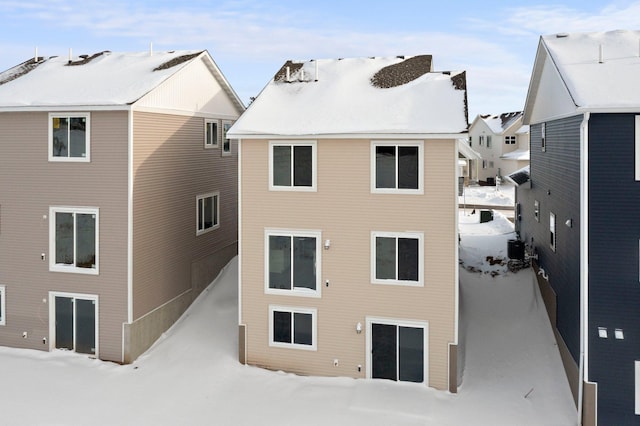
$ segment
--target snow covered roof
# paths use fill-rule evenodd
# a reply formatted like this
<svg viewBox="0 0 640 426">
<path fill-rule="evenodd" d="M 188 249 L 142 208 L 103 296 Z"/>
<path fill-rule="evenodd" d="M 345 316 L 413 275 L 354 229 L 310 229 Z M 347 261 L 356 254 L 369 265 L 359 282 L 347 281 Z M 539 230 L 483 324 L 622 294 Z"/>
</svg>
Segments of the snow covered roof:
<svg viewBox="0 0 640 426">
<path fill-rule="evenodd" d="M 528 134 L 529 134 L 530 130 L 530 126 L 528 125 L 522 125 L 515 133 L 519 135 Z"/>
<path fill-rule="evenodd" d="M 467 132 L 468 122 L 466 96 L 466 72 L 432 72 L 431 55 L 413 57 L 355 58 L 314 60 L 299 62 L 287 61 L 230 130 L 229 135 L 233 137 L 243 137 L 276 135 L 287 136 L 319 135 L 370 134 L 458 134 Z"/>
<path fill-rule="evenodd" d="M 522 111 L 517 111 L 515 112 L 509 112 L 496 115 L 492 115 L 488 114 L 484 115 L 480 115 L 476 118 L 478 118 L 486 123 L 489 128 L 493 133 L 498 135 L 502 134 L 510 128 L 523 115 Z"/>
<path fill-rule="evenodd" d="M 530 151 L 527 149 L 518 149 L 504 154 L 499 158 L 509 160 L 525 161 L 529 161 L 530 159 Z"/>
<path fill-rule="evenodd" d="M 108 106 L 132 104 L 174 74 L 201 55 L 208 55 L 203 51 L 184 51 L 121 53 L 106 51 L 90 55 L 83 55 L 71 59 L 67 57 L 33 58 L 0 74 L 0 107 L 78 106 Z"/>
<path fill-rule="evenodd" d="M 557 34 L 543 36 L 541 40 L 551 57 L 577 107 L 592 108 L 619 108 L 640 106 L 640 35 L 640 31 L 617 30 L 608 32 Z"/>
</svg>

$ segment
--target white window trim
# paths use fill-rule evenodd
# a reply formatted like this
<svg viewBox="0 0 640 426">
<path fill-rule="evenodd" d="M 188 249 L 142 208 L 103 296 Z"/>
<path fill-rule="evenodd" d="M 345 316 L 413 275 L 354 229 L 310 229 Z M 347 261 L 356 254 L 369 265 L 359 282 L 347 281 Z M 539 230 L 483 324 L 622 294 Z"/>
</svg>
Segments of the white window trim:
<svg viewBox="0 0 640 426">
<path fill-rule="evenodd" d="M 486 146 L 487 148 L 491 148 L 492 146 L 492 137 L 491 135 L 487 135 L 486 142 Z"/>
<path fill-rule="evenodd" d="M 371 258 L 370 263 L 371 271 L 371 283 L 374 284 L 401 285 L 399 286 L 424 287 L 424 234 L 421 232 L 387 232 L 373 231 L 371 234 Z M 376 279 L 376 237 L 380 237 L 399 238 L 410 238 L 418 240 L 418 281 L 395 280 L 385 279 Z"/>
<path fill-rule="evenodd" d="M 635 373 L 635 413 L 636 415 L 640 415 L 640 361 L 634 361 Z"/>
<path fill-rule="evenodd" d="M 550 212 L 549 219 L 549 232 L 554 234 L 553 235 L 553 241 L 549 242 L 551 248 L 553 252 L 556 252 L 557 244 L 557 224 L 556 215 L 552 212 Z"/>
<path fill-rule="evenodd" d="M 48 147 L 48 160 L 52 162 L 90 162 L 90 152 L 91 154 L 90 145 L 90 136 L 91 132 L 90 121 L 90 113 L 86 112 L 62 112 L 58 113 L 48 113 L 48 137 L 47 141 Z M 85 157 L 58 157 L 53 155 L 53 121 L 52 119 L 57 117 L 60 118 L 73 118 L 84 117 L 86 120 L 85 133 L 86 131 L 85 148 Z"/>
<path fill-rule="evenodd" d="M 313 308 L 295 307 L 276 305 L 269 305 L 269 347 L 278 347 L 290 349 L 295 349 L 311 351 L 317 351 L 317 309 Z M 305 345 L 293 343 L 289 343 L 275 342 L 273 334 L 273 315 L 274 311 L 308 314 L 312 314 L 312 345 Z"/>
<path fill-rule="evenodd" d="M 220 120 L 216 119 L 205 119 L 204 124 L 204 148 L 207 149 L 220 148 L 221 128 L 221 124 Z M 210 123 L 215 123 L 217 128 L 215 142 L 214 144 L 209 144 L 207 138 L 207 128 Z"/>
<path fill-rule="evenodd" d="M 4 285 L 0 285 L 0 299 L 1 297 L 0 304 L 1 313 L 0 318 L 0 326 L 2 326 L 6 325 L 6 319 L 7 315 L 6 308 L 6 286 Z"/>
<path fill-rule="evenodd" d="M 99 208 L 95 207 L 78 207 L 56 206 L 49 207 L 49 270 L 53 272 L 60 272 L 75 273 L 93 275 L 99 275 L 99 263 L 100 259 L 99 248 Z M 64 213 L 87 214 L 91 214 L 95 215 L 95 268 L 80 268 L 73 265 L 64 265 L 55 263 L 56 244 L 55 240 L 56 236 L 56 219 L 55 214 L 59 212 Z M 74 251 L 75 249 L 75 240 L 74 242 Z"/>
<path fill-rule="evenodd" d="M 226 137 L 228 129 L 227 130 L 226 126 L 231 127 L 233 123 L 231 121 L 227 121 L 223 120 L 222 122 L 221 137 L 221 155 L 224 156 L 231 156 L 232 154 L 232 139 Z M 229 146 L 228 152 L 225 148 L 225 141 L 229 140 L 227 141 L 229 141 L 228 148 Z"/>
<path fill-rule="evenodd" d="M 198 195 L 197 194 L 195 204 L 196 216 L 195 218 L 196 222 L 196 236 L 202 235 L 212 231 L 220 227 L 220 198 L 219 191 Z M 200 213 L 199 208 L 199 201 L 202 199 L 208 198 L 211 197 L 217 198 L 216 207 L 215 218 L 217 218 L 217 221 L 212 227 L 201 230 L 199 228 L 199 217 Z"/>
<path fill-rule="evenodd" d="M 540 204 L 538 200 L 534 200 L 534 217 L 537 222 L 540 222 Z"/>
<path fill-rule="evenodd" d="M 265 229 L 264 246 L 264 282 L 265 294 L 269 294 L 291 296 L 314 297 L 318 298 L 321 297 L 322 282 L 321 239 L 321 231 L 309 230 L 270 229 Z M 290 290 L 284 289 L 274 289 L 269 287 L 269 236 L 310 237 L 316 238 L 316 290 L 295 287 Z"/>
<path fill-rule="evenodd" d="M 274 140 L 269 142 L 269 191 L 290 191 L 313 192 L 317 192 L 317 144 L 315 140 L 290 140 L 282 141 Z M 293 175 L 294 171 L 293 162 L 291 165 L 292 167 L 291 186 L 277 186 L 273 184 L 274 171 L 273 168 L 273 146 L 311 146 L 312 150 L 312 186 L 293 186 Z"/>
<path fill-rule="evenodd" d="M 95 302 L 95 353 L 89 356 L 99 358 L 100 354 L 99 348 L 100 337 L 99 333 L 100 327 L 99 296 L 94 294 L 73 293 L 50 291 L 49 296 L 49 351 L 56 350 L 55 345 L 55 331 L 56 327 L 55 308 L 55 297 L 62 297 L 86 300 L 91 300 Z M 76 337 L 74 331 L 74 347 L 76 342 Z M 81 354 L 85 356 L 90 354 Z"/>
<path fill-rule="evenodd" d="M 420 195 L 424 194 L 424 141 L 372 141 L 371 144 L 370 167 L 371 173 L 370 179 L 371 183 L 371 193 L 390 194 L 411 194 Z M 383 188 L 376 188 L 376 146 L 394 146 L 398 147 L 403 146 L 418 146 L 418 189 Z M 397 185 L 397 166 L 396 168 L 396 187 Z M 397 156 L 396 158 L 396 166 L 397 164 Z"/>
<path fill-rule="evenodd" d="M 423 328 L 424 332 L 424 344 L 423 353 L 424 357 L 423 361 L 424 369 L 423 375 L 425 384 L 429 385 L 429 323 L 426 321 L 397 319 L 393 318 L 371 317 L 367 316 L 365 319 L 366 325 L 366 343 L 365 341 L 367 355 L 366 364 L 366 378 L 370 379 L 372 376 L 372 324 L 374 323 L 378 324 L 393 325 L 402 327 Z"/>
<path fill-rule="evenodd" d="M 544 122 L 542 123 L 541 124 L 541 150 L 544 152 L 546 152 L 546 123 Z"/>
<path fill-rule="evenodd" d="M 640 182 L 640 115 L 636 115 L 635 118 L 635 180 Z"/>
</svg>

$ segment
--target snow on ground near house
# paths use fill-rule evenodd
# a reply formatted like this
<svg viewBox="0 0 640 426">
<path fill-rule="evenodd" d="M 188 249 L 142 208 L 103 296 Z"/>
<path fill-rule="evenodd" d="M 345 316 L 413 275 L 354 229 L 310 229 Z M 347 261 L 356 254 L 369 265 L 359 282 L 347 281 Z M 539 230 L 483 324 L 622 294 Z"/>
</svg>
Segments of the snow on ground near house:
<svg viewBox="0 0 640 426">
<path fill-rule="evenodd" d="M 468 186 L 464 187 L 463 195 L 458 197 L 461 206 L 465 204 L 470 205 L 489 205 L 499 207 L 504 206 L 513 207 L 515 198 L 515 186 L 511 184 L 502 184 L 498 186 Z"/>
<path fill-rule="evenodd" d="M 70 353 L 0 348 L 0 375 L 3 379 L 0 395 L 2 403 L 1 423 L 15 425 L 256 425 L 451 425 L 575 425 L 577 417 L 548 320 L 530 269 L 508 274 L 503 266 L 495 278 L 481 265 L 482 271 L 473 273 L 461 268 L 461 309 L 460 338 L 466 340 L 466 365 L 458 395 L 435 390 L 419 384 L 345 378 L 303 377 L 241 365 L 237 361 L 237 290 L 238 266 L 235 258 L 170 330 L 148 351 L 132 365 L 121 366 Z M 502 256 L 506 250 L 506 241 L 514 236 L 509 222 L 497 212 L 494 222 L 479 225 L 476 214 L 461 217 L 461 260 L 466 264 L 482 265 L 481 259 L 487 255 Z"/>
</svg>

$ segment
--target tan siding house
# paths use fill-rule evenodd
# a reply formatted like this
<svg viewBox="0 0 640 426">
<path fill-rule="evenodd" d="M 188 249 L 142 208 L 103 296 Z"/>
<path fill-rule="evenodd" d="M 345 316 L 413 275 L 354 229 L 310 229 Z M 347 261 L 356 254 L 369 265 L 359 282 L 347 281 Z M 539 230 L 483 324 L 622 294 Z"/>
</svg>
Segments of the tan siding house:
<svg viewBox="0 0 640 426">
<path fill-rule="evenodd" d="M 240 141 L 240 222 L 239 355 L 241 362 L 301 374 L 374 378 L 419 382 L 440 389 L 457 390 L 458 299 L 457 198 L 458 143 L 466 138 L 467 123 L 465 74 L 432 72 L 430 55 L 410 58 L 375 58 L 287 62 L 229 132 Z"/>
<path fill-rule="evenodd" d="M 0 141 L 6 153 L 0 160 L 0 285 L 3 310 L 0 314 L 0 345 L 46 350 L 64 349 L 128 364 L 147 349 L 180 315 L 237 252 L 237 148 L 234 141 L 224 140 L 223 125 L 232 123 L 245 109 L 207 52 L 104 53 L 74 59 L 35 58 L 0 74 Z"/>
</svg>

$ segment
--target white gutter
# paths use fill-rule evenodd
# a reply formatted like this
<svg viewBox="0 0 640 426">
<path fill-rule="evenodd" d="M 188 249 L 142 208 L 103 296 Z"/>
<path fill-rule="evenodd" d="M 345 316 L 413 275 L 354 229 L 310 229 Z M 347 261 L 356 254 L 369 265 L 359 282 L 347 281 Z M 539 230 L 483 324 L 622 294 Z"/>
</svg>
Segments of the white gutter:
<svg viewBox="0 0 640 426">
<path fill-rule="evenodd" d="M 588 209 L 589 205 L 588 201 L 588 156 L 589 140 L 588 125 L 590 116 L 590 112 L 585 112 L 583 120 L 580 126 L 580 221 L 580 330 L 580 345 L 579 368 L 578 399 L 578 424 L 582 424 L 583 403 L 584 395 L 584 383 L 588 381 L 588 291 L 589 287 L 588 274 L 588 217 L 589 219 Z"/>
</svg>

